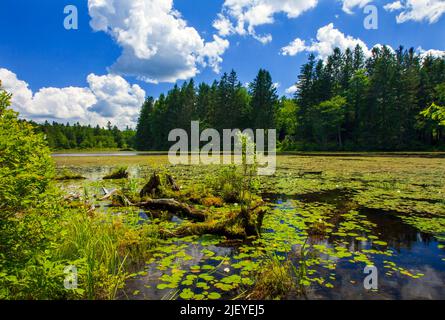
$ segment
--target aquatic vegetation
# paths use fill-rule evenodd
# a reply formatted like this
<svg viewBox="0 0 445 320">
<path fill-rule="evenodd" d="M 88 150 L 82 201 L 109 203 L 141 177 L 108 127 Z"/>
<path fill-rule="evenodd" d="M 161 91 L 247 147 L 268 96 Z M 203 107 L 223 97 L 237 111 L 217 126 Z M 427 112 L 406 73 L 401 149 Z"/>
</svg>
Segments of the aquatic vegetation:
<svg viewBox="0 0 445 320">
<path fill-rule="evenodd" d="M 257 274 L 254 280 L 254 287 L 246 298 L 257 300 L 272 300 L 283 299 L 289 296 L 296 294 L 298 280 L 295 278 L 296 274 L 294 274 L 294 267 L 291 261 L 283 261 L 276 255 L 262 261 L 261 270 Z"/>
<path fill-rule="evenodd" d="M 170 299 L 197 299 L 254 298 L 255 287 L 262 282 L 264 292 L 272 292 L 268 298 L 293 299 L 308 294 L 313 290 L 336 290 L 340 283 L 344 266 L 361 273 L 366 265 L 376 264 L 385 270 L 382 278 L 421 280 L 426 271 L 399 264 L 398 247 L 394 247 L 394 240 L 382 234 L 380 219 L 397 226 L 406 223 L 423 232 L 435 235 L 438 240 L 443 239 L 443 216 L 445 205 L 443 201 L 445 168 L 439 158 L 344 157 L 323 157 L 279 156 L 277 172 L 274 176 L 260 179 L 255 184 L 252 195 L 247 192 L 245 200 L 237 196 L 236 202 L 230 187 L 223 188 L 225 184 L 232 182 L 234 173 L 233 168 L 212 166 L 166 166 L 165 170 L 174 175 L 182 190 L 170 194 L 180 201 L 207 212 L 206 221 L 199 223 L 190 219 L 176 221 L 174 215 L 158 216 L 148 210 L 149 224 L 159 229 L 161 237 L 151 251 L 151 257 L 147 262 L 146 270 L 157 270 L 161 274 L 152 271 L 148 281 L 144 275 L 136 275 L 127 289 L 130 297 L 135 290 L 139 291 L 139 296 L 151 297 L 152 290 L 160 290 L 162 297 Z M 252 209 L 259 200 L 255 192 L 263 193 L 266 202 L 260 205 L 273 208 L 265 214 L 260 229 L 260 237 L 243 237 L 237 240 L 226 238 L 227 234 L 211 235 L 219 224 L 225 225 L 238 214 L 248 198 Z M 262 266 L 270 262 L 275 255 L 281 263 L 277 274 L 287 275 L 279 281 L 294 285 L 287 295 L 272 294 L 280 291 L 278 282 L 261 280 Z M 243 231 L 239 221 L 227 230 L 236 233 Z M 133 189 L 141 188 L 147 179 L 136 178 Z M 180 237 L 176 236 L 178 230 L 189 230 Z M 148 176 L 153 172 L 153 168 L 146 167 Z M 140 159 L 134 161 L 141 165 Z"/>
<path fill-rule="evenodd" d="M 409 216 L 401 217 L 405 222 L 414 226 L 423 232 L 433 234 L 438 240 L 445 241 L 445 217 L 427 217 Z"/>
</svg>

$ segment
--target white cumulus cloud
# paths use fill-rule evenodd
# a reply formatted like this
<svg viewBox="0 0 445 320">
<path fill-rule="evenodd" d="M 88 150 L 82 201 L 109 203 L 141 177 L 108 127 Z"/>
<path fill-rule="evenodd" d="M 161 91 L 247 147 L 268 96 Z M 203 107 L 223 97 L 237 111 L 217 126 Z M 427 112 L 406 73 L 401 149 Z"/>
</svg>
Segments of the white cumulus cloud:
<svg viewBox="0 0 445 320">
<path fill-rule="evenodd" d="M 297 38 L 281 49 L 280 54 L 286 56 L 294 56 L 302 52 L 308 52 L 316 54 L 319 58 L 324 60 L 333 53 L 334 49 L 338 47 L 343 52 L 348 48 L 352 50 L 358 45 L 363 49 L 365 57 L 371 57 L 373 48 L 382 48 L 383 44 L 376 44 L 370 48 L 363 40 L 345 34 L 339 30 L 335 28 L 333 23 L 331 23 L 319 29 L 317 33 L 316 40 L 312 40 L 310 44 L 306 44 L 304 40 Z M 445 51 L 433 49 L 425 50 L 420 46 L 416 51 L 422 59 L 429 55 L 436 57 L 445 57 Z M 395 52 L 391 46 L 387 45 L 386 46 L 390 51 Z"/>
<path fill-rule="evenodd" d="M 281 51 L 282 55 L 294 56 L 299 53 L 304 51 L 308 49 L 307 48 L 305 41 L 299 38 L 294 39 L 289 45 L 282 48 Z"/>
<path fill-rule="evenodd" d="M 401 11 L 396 18 L 397 23 L 403 23 L 409 21 L 413 21 L 417 22 L 428 21 L 430 24 L 435 23 L 440 19 L 445 12 L 445 0 L 400 0 L 388 4 L 384 6 L 384 9 L 391 12 L 394 11 Z"/>
<path fill-rule="evenodd" d="M 212 42 L 205 42 L 195 28 L 189 26 L 178 11 L 173 8 L 173 0 L 88 0 L 88 6 L 91 19 L 90 24 L 93 30 L 108 33 L 122 49 L 122 54 L 110 68 L 112 72 L 124 75 L 135 76 L 142 80 L 155 83 L 160 82 L 173 82 L 194 77 L 199 71 L 200 66 L 208 66 L 217 72 L 222 61 L 221 56 L 229 46 L 229 42 L 218 37 L 214 37 Z"/>
<path fill-rule="evenodd" d="M 18 79 L 16 74 L 4 68 L 0 68 L 0 79 L 2 83 L 2 88 L 13 94 L 12 101 L 12 106 L 14 110 L 18 111 L 23 118 L 40 122 L 44 121 L 75 122 L 104 126 L 109 121 L 121 128 L 128 126 L 134 127 L 138 117 L 141 106 L 145 98 L 145 91 L 137 85 L 130 85 L 126 80 L 119 76 L 110 74 L 102 76 L 91 74 L 87 77 L 88 87 L 42 88 L 33 93 L 25 81 Z"/>
<path fill-rule="evenodd" d="M 261 35 L 257 34 L 255 28 L 259 26 L 274 23 L 274 16 L 279 13 L 284 13 L 289 18 L 296 18 L 306 11 L 316 7 L 318 0 L 225 0 L 222 11 L 212 25 L 218 30 L 220 36 L 227 36 L 231 34 L 248 35 L 252 36 L 260 42 L 265 43 L 272 41 L 272 36 L 269 34 Z"/>
<path fill-rule="evenodd" d="M 295 94 L 298 90 L 298 88 L 296 84 L 294 85 L 293 85 L 285 90 L 285 93 L 289 95 L 291 95 Z"/>
<path fill-rule="evenodd" d="M 281 55 L 286 55 L 293 56 L 301 52 L 310 52 L 315 53 L 322 59 L 326 59 L 333 51 L 337 47 L 344 51 L 348 48 L 352 50 L 358 45 L 361 46 L 366 56 L 370 56 L 371 52 L 367 45 L 361 40 L 345 34 L 335 28 L 333 22 L 317 30 L 316 40 L 313 40 L 309 45 L 304 40 L 297 38 L 291 42 L 288 46 L 283 47 L 281 50 Z"/>
<path fill-rule="evenodd" d="M 403 9 L 403 6 L 401 2 L 399 1 L 394 1 L 396 2 L 389 3 L 384 6 L 384 8 L 385 10 L 390 12 L 397 11 Z"/>
<path fill-rule="evenodd" d="M 343 11 L 349 14 L 352 14 L 355 7 L 363 8 L 368 4 L 374 1 L 372 0 L 342 0 L 343 4 L 343 8 L 342 6 Z"/>
<path fill-rule="evenodd" d="M 438 58 L 444 58 L 445 56 L 445 51 L 433 49 L 428 50 L 424 50 L 421 46 L 417 49 L 417 53 L 421 56 L 422 59 L 428 57 L 426 56 L 430 56 Z"/>
</svg>

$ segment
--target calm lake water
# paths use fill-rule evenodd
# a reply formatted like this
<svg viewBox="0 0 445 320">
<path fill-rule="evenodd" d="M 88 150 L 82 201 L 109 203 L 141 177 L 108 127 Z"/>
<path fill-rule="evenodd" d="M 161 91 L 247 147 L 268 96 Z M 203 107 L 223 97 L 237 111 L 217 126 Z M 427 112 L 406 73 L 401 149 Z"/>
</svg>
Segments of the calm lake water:
<svg viewBox="0 0 445 320">
<path fill-rule="evenodd" d="M 415 299 L 445 299 L 445 261 L 441 261 L 445 256 L 445 250 L 437 248 L 441 244 L 433 236 L 419 231 L 388 212 L 380 212 L 376 210 L 366 209 L 360 212 L 365 214 L 368 220 L 375 224 L 373 234 L 379 234 L 379 239 L 388 243 L 388 248 L 396 253 L 390 258 L 377 255 L 372 256 L 372 260 L 379 271 L 378 286 L 378 292 L 364 290 L 363 281 L 365 277 L 363 266 L 349 262 L 349 258 L 338 259 L 335 274 L 334 288 L 330 289 L 321 287 L 312 288 L 308 293 L 307 298 L 312 299 L 351 299 L 355 300 L 366 299 L 404 299 L 408 300 Z M 415 273 L 423 273 L 423 277 L 416 279 L 395 273 L 390 276 L 385 275 L 384 260 L 390 260 L 398 266 Z M 371 249 L 371 243 L 367 241 L 350 241 L 348 246 L 351 251 Z M 287 196 L 277 196 L 275 200 L 281 210 L 293 210 L 292 202 Z M 313 244 L 322 244 L 333 249 L 333 238 L 320 240 L 313 236 L 309 241 Z"/>
<path fill-rule="evenodd" d="M 372 259 L 379 272 L 377 292 L 364 290 L 363 280 L 366 276 L 362 264 L 351 263 L 348 258 L 334 258 L 336 263 L 334 288 L 330 288 L 314 285 L 308 290 L 305 297 L 287 297 L 291 299 L 435 299 L 445 299 L 445 260 L 445 249 L 439 249 L 439 245 L 444 245 L 428 234 L 420 232 L 415 228 L 405 223 L 399 218 L 391 213 L 363 208 L 358 210 L 362 214 L 375 225 L 372 233 L 378 235 L 380 240 L 388 244 L 387 248 L 392 250 L 394 254 L 390 259 L 380 255 L 371 255 Z M 180 269 L 189 270 L 192 265 L 211 265 L 216 268 L 212 275 L 217 279 L 230 275 L 235 271 L 229 266 L 239 261 L 233 258 L 239 253 L 237 247 L 189 243 L 178 240 L 177 245 L 184 248 L 186 254 L 193 258 L 183 263 Z M 127 286 L 120 294 L 120 299 L 167 299 L 172 297 L 181 287 L 171 290 L 161 290 L 157 287 L 164 272 L 157 269 L 156 264 L 146 264 L 145 269 L 146 273 L 128 281 Z M 347 194 L 340 192 L 330 195 L 325 195 L 321 198 L 316 195 L 296 196 L 290 197 L 285 195 L 269 194 L 262 197 L 278 210 L 292 210 L 298 216 L 298 211 L 294 206 L 294 200 L 309 202 L 343 203 L 347 202 Z M 95 167 L 69 168 L 91 180 L 99 180 L 111 170 L 107 167 L 93 166 Z M 414 274 L 425 274 L 416 279 L 397 273 L 388 276 L 384 267 L 384 260 L 390 260 L 398 266 Z M 372 244 L 368 241 L 359 241 L 351 238 L 347 246 L 351 252 L 372 249 Z M 308 239 L 310 244 L 321 244 L 329 248 L 334 248 L 335 237 L 324 238 L 312 236 Z M 202 251 L 205 249 L 212 251 L 217 255 L 227 257 L 227 263 L 219 266 L 217 261 L 206 258 Z M 149 168 L 137 166 L 129 166 L 131 176 L 140 176 L 146 173 Z M 53 155 L 58 156 L 88 157 L 115 156 L 111 153 L 105 154 L 81 154 Z M 142 223 L 150 223 L 145 214 L 141 213 Z M 137 153 L 119 153 L 118 156 L 127 156 L 138 155 Z M 235 298 L 230 293 L 222 298 Z M 181 223 L 180 219 L 174 218 L 176 223 Z M 203 289 L 196 288 L 197 293 Z M 320 269 L 320 274 L 326 271 Z M 134 295 L 135 290 L 139 293 Z"/>
<path fill-rule="evenodd" d="M 118 152 L 114 153 L 55 153 L 51 155 L 54 157 L 106 157 L 125 156 L 131 156 L 144 155 L 148 155 L 150 154 L 146 154 L 134 152 Z"/>
</svg>

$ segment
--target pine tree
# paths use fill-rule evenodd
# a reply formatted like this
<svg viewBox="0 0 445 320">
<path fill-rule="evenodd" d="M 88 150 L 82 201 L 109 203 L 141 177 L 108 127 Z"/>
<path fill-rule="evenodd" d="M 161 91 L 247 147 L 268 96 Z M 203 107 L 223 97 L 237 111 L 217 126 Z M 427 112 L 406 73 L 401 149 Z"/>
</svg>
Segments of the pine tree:
<svg viewBox="0 0 445 320">
<path fill-rule="evenodd" d="M 309 120 L 310 118 L 309 116 L 310 108 L 315 105 L 314 100 L 315 100 L 313 87 L 314 81 L 314 67 L 316 62 L 314 54 L 310 54 L 307 64 L 302 65 L 300 74 L 298 77 L 297 87 L 298 89 L 295 95 L 295 102 L 299 107 L 297 111 L 296 120 L 299 124 L 298 133 L 299 139 L 306 141 L 312 137 L 312 125 Z"/>
<path fill-rule="evenodd" d="M 276 93 L 276 88 L 272 80 L 270 73 L 264 69 L 260 69 L 257 76 L 250 85 L 251 105 L 253 120 L 253 129 L 269 129 L 273 128 L 274 124 L 275 111 L 277 103 L 278 97 Z"/>
<path fill-rule="evenodd" d="M 138 150 L 142 150 L 146 151 L 151 149 L 153 147 L 152 132 L 151 130 L 152 126 L 151 122 L 152 120 L 151 118 L 153 110 L 153 97 L 147 98 L 142 106 L 136 130 L 135 145 Z"/>
</svg>

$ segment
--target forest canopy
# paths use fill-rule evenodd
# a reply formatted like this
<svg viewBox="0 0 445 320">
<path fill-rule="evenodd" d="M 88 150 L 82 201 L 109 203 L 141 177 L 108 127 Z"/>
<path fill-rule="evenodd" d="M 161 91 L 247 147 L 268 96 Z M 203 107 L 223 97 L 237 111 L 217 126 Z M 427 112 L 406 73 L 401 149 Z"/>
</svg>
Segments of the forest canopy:
<svg viewBox="0 0 445 320">
<path fill-rule="evenodd" d="M 136 129 L 120 130 L 110 124 L 107 128 L 52 123 L 38 126 L 45 133 L 51 149 L 132 148 L 143 151 L 163 151 L 169 149 L 168 134 L 172 129 L 181 128 L 189 131 L 191 121 L 200 121 L 201 131 L 207 128 L 224 129 L 277 129 L 280 150 L 314 150 L 363 151 L 440 150 L 445 147 L 445 58 L 418 55 L 413 48 L 406 50 L 402 47 L 395 50 L 385 46 L 373 48 L 371 57 L 366 58 L 362 48 L 358 46 L 353 50 L 348 49 L 343 52 L 338 48 L 325 60 L 320 60 L 311 54 L 306 63 L 302 65 L 296 86 L 297 90 L 293 97 L 278 97 L 275 83 L 267 70 L 260 69 L 255 79 L 246 86 L 242 85 L 235 71 L 225 73 L 211 84 L 201 83 L 196 85 L 193 79 L 185 82 L 180 86 L 176 84 L 167 94 L 161 94 L 158 98 L 148 97 L 142 106 Z"/>
<path fill-rule="evenodd" d="M 74 149 L 78 150 L 91 149 L 131 149 L 134 145 L 134 141 L 135 131 L 128 127 L 124 130 L 120 130 L 109 122 L 106 128 L 103 128 L 99 126 L 94 127 L 82 125 L 78 123 L 72 124 L 62 124 L 54 122 L 52 123 L 46 122 L 42 124 L 31 123 L 35 126 L 37 132 L 45 134 L 49 147 L 53 150 L 65 150 Z"/>
</svg>

